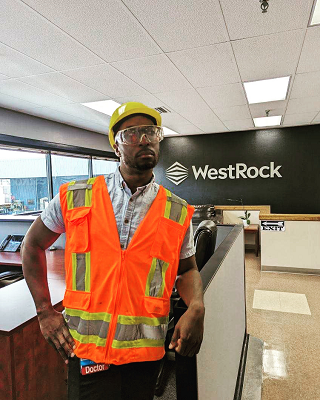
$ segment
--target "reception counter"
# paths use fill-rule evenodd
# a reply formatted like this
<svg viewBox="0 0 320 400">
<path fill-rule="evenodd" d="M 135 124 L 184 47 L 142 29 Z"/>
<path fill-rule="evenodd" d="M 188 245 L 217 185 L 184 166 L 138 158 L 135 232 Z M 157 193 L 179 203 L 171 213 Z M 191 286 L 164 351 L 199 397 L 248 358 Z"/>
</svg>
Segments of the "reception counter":
<svg viewBox="0 0 320 400">
<path fill-rule="evenodd" d="M 58 400 L 63 400 L 67 398 L 66 374 L 66 367 L 60 355 L 46 342 L 41 333 L 36 315 L 35 307 L 31 295 L 24 279 L 0 289 L 0 310 L 1 314 L 0 327 L 0 399 L 13 400 Z M 65 288 L 64 277 L 64 250 L 47 251 L 48 280 L 52 303 L 57 310 L 62 310 L 62 300 Z M 20 253 L 2 253 L 0 255 L 0 269 L 5 270 L 6 266 L 16 269 L 21 268 L 21 262 Z"/>
<path fill-rule="evenodd" d="M 320 214 L 260 214 L 259 218 L 263 221 L 284 221 L 284 231 L 275 231 L 261 230 L 261 271 L 299 273 L 320 275 Z"/>
</svg>

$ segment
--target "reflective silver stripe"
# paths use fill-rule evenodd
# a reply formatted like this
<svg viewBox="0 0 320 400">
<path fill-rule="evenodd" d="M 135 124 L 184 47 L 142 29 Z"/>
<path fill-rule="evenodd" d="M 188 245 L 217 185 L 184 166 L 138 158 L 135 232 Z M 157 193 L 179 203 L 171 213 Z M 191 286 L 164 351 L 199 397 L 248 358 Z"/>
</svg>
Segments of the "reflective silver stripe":
<svg viewBox="0 0 320 400">
<path fill-rule="evenodd" d="M 175 221 L 175 222 L 179 222 L 180 220 L 183 207 L 187 207 L 187 202 L 174 194 L 170 192 L 170 196 L 167 191 L 167 201 L 171 201 L 171 205 L 169 219 Z"/>
<path fill-rule="evenodd" d="M 154 263 L 156 263 L 154 274 L 150 283 L 149 294 L 149 296 L 156 297 L 158 297 L 158 294 L 162 286 L 162 279 L 163 281 L 162 274 L 162 269 L 163 265 L 165 262 L 164 261 L 159 259 L 155 259 Z"/>
<path fill-rule="evenodd" d="M 91 320 L 83 319 L 79 316 L 71 316 L 66 313 L 65 315 L 65 319 L 68 325 L 69 329 L 74 330 L 81 335 L 89 335 L 98 336 L 99 338 L 106 339 L 109 327 L 109 322 L 101 320 Z"/>
<path fill-rule="evenodd" d="M 144 339 L 159 340 L 164 340 L 166 336 L 167 330 L 167 324 L 162 324 L 157 326 L 145 325 L 147 324 L 126 325 L 118 323 L 117 326 L 115 335 L 114 340 L 121 341 L 131 341 Z"/>
<path fill-rule="evenodd" d="M 85 206 L 85 198 L 86 190 L 78 189 L 80 190 L 77 190 L 73 191 L 73 198 L 74 208 L 78 207 L 82 207 Z M 73 186 L 75 186 L 74 184 Z M 70 187 L 72 187 L 71 185 Z"/>
<path fill-rule="evenodd" d="M 76 290 L 83 291 L 85 291 L 85 284 L 86 266 L 86 254 L 84 253 L 76 253 Z"/>
<path fill-rule="evenodd" d="M 92 184 L 87 184 L 88 180 L 79 180 L 81 181 L 77 181 L 73 184 L 68 186 L 68 191 L 72 191 L 73 197 L 73 208 L 82 207 L 86 206 L 86 191 L 88 190 L 92 190 Z"/>
<path fill-rule="evenodd" d="M 73 185 L 68 186 L 68 190 L 71 191 L 86 189 L 91 190 L 92 188 L 92 184 L 88 184 L 86 182 L 88 181 L 78 181 Z M 86 183 L 81 183 L 81 182 L 85 182 Z"/>
</svg>

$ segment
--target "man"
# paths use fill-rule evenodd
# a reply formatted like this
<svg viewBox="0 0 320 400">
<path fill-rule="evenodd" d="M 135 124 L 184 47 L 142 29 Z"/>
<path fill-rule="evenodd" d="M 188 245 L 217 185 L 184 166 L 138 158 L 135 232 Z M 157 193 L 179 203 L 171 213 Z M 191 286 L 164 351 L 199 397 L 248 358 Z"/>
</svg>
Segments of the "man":
<svg viewBox="0 0 320 400">
<path fill-rule="evenodd" d="M 59 195 L 55 197 L 41 216 L 32 225 L 25 238 L 22 250 L 23 268 L 25 277 L 35 302 L 41 331 L 48 342 L 54 346 L 69 365 L 68 376 L 69 399 L 93 399 L 152 400 L 160 361 L 164 354 L 164 343 L 167 327 L 171 291 L 174 284 L 189 308 L 177 324 L 169 347 L 184 356 L 192 356 L 199 352 L 203 334 L 204 307 L 201 279 L 195 262 L 191 220 L 193 209 L 186 202 L 154 182 L 153 170 L 159 159 L 159 143 L 163 138 L 160 114 L 140 103 L 128 102 L 119 107 L 111 117 L 109 131 L 110 143 L 120 160 L 120 168 L 114 173 L 80 182 L 71 182 L 61 186 Z M 66 290 L 64 298 L 64 316 L 52 308 L 47 284 L 45 250 L 66 230 L 65 266 L 66 272 Z M 102 371 L 86 375 L 80 374 L 80 367 L 94 362 L 91 372 L 95 370 Z"/>
</svg>

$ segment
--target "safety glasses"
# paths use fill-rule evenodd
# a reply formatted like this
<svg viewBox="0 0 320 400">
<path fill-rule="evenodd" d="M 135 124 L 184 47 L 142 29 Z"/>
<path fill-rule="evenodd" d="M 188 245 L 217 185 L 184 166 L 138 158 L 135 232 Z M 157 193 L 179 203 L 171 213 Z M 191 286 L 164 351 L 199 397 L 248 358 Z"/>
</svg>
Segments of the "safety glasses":
<svg viewBox="0 0 320 400">
<path fill-rule="evenodd" d="M 132 145 L 136 145 L 142 142 L 143 137 L 150 143 L 155 143 L 159 142 L 163 140 L 164 133 L 163 132 L 163 128 L 159 126 L 149 125 L 143 125 L 141 126 L 137 126 L 128 128 L 117 132 L 115 138 L 115 142 L 121 144 Z"/>
</svg>

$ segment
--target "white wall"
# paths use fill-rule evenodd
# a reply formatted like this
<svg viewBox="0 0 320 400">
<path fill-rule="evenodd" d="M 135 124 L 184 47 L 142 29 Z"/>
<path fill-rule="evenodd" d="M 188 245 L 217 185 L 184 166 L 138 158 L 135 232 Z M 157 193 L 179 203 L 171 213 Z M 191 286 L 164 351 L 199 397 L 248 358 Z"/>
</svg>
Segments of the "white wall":
<svg viewBox="0 0 320 400">
<path fill-rule="evenodd" d="M 10 135 L 19 137 L 45 141 L 59 144 L 76 146 L 95 149 L 105 151 L 112 151 L 108 139 L 107 135 L 105 135 L 82 129 L 59 123 L 36 117 L 3 108 L 0 108 L 0 134 Z M 109 129 L 106 126 L 106 131 Z"/>
<path fill-rule="evenodd" d="M 261 264 L 264 270 L 268 267 L 283 267 L 305 269 L 312 269 L 317 270 L 320 274 L 320 221 L 285 221 L 285 232 L 267 231 L 261 231 Z"/>
</svg>

